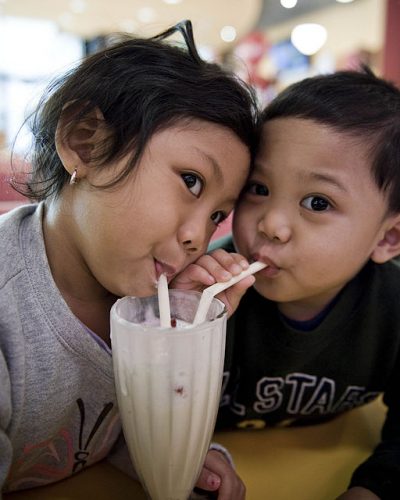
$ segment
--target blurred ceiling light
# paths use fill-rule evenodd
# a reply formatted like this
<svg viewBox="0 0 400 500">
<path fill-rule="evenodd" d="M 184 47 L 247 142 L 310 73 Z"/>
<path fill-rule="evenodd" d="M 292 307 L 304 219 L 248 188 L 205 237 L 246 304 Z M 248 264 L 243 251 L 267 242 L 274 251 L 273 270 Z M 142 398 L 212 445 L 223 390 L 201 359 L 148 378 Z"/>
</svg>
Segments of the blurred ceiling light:
<svg viewBox="0 0 400 500">
<path fill-rule="evenodd" d="M 73 17 L 71 13 L 69 12 L 63 12 L 63 13 L 59 15 L 58 20 L 62 27 L 68 27 L 71 25 Z"/>
<path fill-rule="evenodd" d="M 354 1 L 352 0 L 336 0 L 337 2 L 342 3 L 350 3 Z"/>
<path fill-rule="evenodd" d="M 222 28 L 220 32 L 220 36 L 223 41 L 227 42 L 231 42 L 235 40 L 237 35 L 236 30 L 233 26 L 231 26 L 227 25 Z"/>
<path fill-rule="evenodd" d="M 178 4 L 182 2 L 182 0 L 162 0 L 167 4 Z"/>
<path fill-rule="evenodd" d="M 297 25 L 292 31 L 291 36 L 291 42 L 299 51 L 305 55 L 313 55 L 325 44 L 327 37 L 327 30 L 322 25 L 311 23 Z"/>
<path fill-rule="evenodd" d="M 280 0 L 281 5 L 285 8 L 290 9 L 296 6 L 297 2 L 297 0 Z"/>
<path fill-rule="evenodd" d="M 156 16 L 156 13 L 154 9 L 150 7 L 143 7 L 138 10 L 137 15 L 137 17 L 141 23 L 149 23 L 155 20 Z"/>
<path fill-rule="evenodd" d="M 199 55 L 200 55 L 201 59 L 206 61 L 213 62 L 216 60 L 216 55 L 215 51 L 212 47 L 204 45 L 198 45 L 197 47 Z"/>
<path fill-rule="evenodd" d="M 70 8 L 71 11 L 77 14 L 81 13 L 85 11 L 87 7 L 86 1 L 84 0 L 71 0 L 69 4 Z"/>
<path fill-rule="evenodd" d="M 130 19 L 123 19 L 125 20 L 121 20 L 119 24 L 120 30 L 127 33 L 134 33 L 137 28 L 138 27 L 136 22 Z"/>
</svg>

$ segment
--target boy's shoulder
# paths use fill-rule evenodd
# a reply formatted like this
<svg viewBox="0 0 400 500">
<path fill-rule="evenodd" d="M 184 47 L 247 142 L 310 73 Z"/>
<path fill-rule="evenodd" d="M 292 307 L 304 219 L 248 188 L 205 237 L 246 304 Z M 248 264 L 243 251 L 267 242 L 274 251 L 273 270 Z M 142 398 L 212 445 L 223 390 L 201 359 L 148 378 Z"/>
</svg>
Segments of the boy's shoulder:
<svg viewBox="0 0 400 500">
<path fill-rule="evenodd" d="M 376 273 L 380 275 L 382 280 L 394 282 L 393 283 L 395 286 L 397 283 L 400 288 L 400 257 L 397 257 L 383 264 L 374 264 Z"/>
<path fill-rule="evenodd" d="M 375 304 L 385 304 L 385 309 L 393 308 L 392 310 L 397 316 L 398 304 L 398 299 L 400 291 L 400 259 L 397 258 L 381 264 L 375 263 L 370 260 L 352 281 L 348 285 L 346 288 L 349 294 L 354 294 L 363 298 Z"/>
</svg>

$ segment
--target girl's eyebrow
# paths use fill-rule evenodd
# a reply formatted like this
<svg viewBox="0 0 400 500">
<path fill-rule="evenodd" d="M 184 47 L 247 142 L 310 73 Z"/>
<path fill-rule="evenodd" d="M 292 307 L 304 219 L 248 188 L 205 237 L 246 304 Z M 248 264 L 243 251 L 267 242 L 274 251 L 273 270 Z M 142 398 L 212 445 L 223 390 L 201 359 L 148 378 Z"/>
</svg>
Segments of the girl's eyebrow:
<svg viewBox="0 0 400 500">
<path fill-rule="evenodd" d="M 222 173 L 222 171 L 217 161 L 212 156 L 198 148 L 194 149 L 211 165 L 213 172 L 213 174 L 219 182 L 220 181 L 222 186 L 224 182 L 224 177 Z"/>
</svg>

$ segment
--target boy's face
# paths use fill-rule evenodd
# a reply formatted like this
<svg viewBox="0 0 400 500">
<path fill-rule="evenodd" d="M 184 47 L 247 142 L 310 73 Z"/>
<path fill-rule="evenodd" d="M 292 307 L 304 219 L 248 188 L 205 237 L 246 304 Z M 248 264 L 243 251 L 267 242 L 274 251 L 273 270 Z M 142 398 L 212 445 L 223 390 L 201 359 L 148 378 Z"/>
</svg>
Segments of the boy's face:
<svg viewBox="0 0 400 500">
<path fill-rule="evenodd" d="M 314 317 L 363 266 L 384 236 L 387 206 L 384 195 L 379 191 L 372 178 L 366 144 L 344 133 L 337 132 L 311 120 L 292 118 L 279 118 L 266 123 L 263 130 L 263 140 L 253 173 L 235 212 L 233 228 L 235 243 L 238 251 L 250 259 L 257 259 L 267 262 L 270 266 L 257 274 L 255 287 L 264 297 L 277 302 L 282 313 L 294 319 L 305 320 Z"/>
</svg>

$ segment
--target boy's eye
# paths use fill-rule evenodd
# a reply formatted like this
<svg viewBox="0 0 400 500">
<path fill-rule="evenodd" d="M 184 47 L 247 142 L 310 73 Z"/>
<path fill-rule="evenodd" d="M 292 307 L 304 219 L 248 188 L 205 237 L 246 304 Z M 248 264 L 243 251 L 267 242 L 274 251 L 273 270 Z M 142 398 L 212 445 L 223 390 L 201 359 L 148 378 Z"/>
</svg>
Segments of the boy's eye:
<svg viewBox="0 0 400 500">
<path fill-rule="evenodd" d="M 182 178 L 189 190 L 194 196 L 199 197 L 203 189 L 203 180 L 197 175 L 193 173 L 183 173 L 185 174 L 181 174 Z"/>
<path fill-rule="evenodd" d="M 254 182 L 248 184 L 245 188 L 245 192 L 255 195 L 260 196 L 268 196 L 269 192 L 268 188 L 264 185 Z"/>
<path fill-rule="evenodd" d="M 227 214 L 225 212 L 221 211 L 216 211 L 218 212 L 214 212 L 211 216 L 211 219 L 215 225 L 219 225 L 222 222 L 227 218 Z"/>
<path fill-rule="evenodd" d="M 301 205 L 309 210 L 316 211 L 325 211 L 330 209 L 331 205 L 329 201 L 324 198 L 320 196 L 309 196 L 302 201 Z"/>
</svg>

